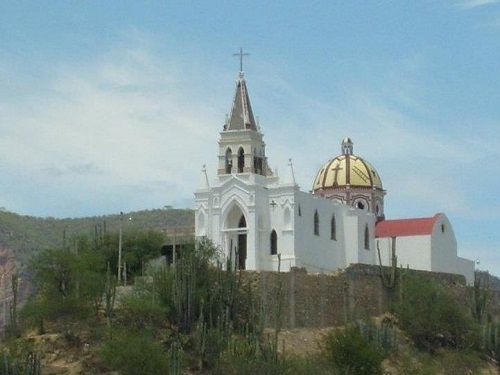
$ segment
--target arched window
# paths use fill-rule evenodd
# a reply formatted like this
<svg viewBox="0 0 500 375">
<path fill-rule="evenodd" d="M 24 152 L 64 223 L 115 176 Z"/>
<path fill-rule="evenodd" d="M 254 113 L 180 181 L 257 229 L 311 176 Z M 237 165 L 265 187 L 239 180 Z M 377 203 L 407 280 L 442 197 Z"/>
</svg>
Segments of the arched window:
<svg viewBox="0 0 500 375">
<path fill-rule="evenodd" d="M 364 237 L 364 247 L 367 251 L 368 250 L 370 249 L 369 232 L 368 225 L 365 226 Z"/>
<path fill-rule="evenodd" d="M 314 216 L 314 234 L 319 236 L 319 215 L 316 209 Z"/>
<path fill-rule="evenodd" d="M 270 251 L 271 255 L 276 255 L 277 253 L 277 234 L 275 230 L 274 229 L 271 231 L 270 238 Z"/>
<path fill-rule="evenodd" d="M 287 207 L 284 212 L 284 225 L 285 229 L 290 229 L 291 227 L 291 213 L 289 208 Z"/>
<path fill-rule="evenodd" d="M 232 151 L 229 147 L 226 151 L 225 156 L 225 172 L 226 174 L 230 174 L 232 171 Z"/>
<path fill-rule="evenodd" d="M 333 240 L 337 240 L 336 231 L 336 221 L 334 213 L 332 216 L 331 223 L 331 239 Z"/>
<path fill-rule="evenodd" d="M 245 156 L 244 151 L 242 147 L 241 146 L 238 152 L 238 173 L 242 173 L 244 172 Z"/>
</svg>

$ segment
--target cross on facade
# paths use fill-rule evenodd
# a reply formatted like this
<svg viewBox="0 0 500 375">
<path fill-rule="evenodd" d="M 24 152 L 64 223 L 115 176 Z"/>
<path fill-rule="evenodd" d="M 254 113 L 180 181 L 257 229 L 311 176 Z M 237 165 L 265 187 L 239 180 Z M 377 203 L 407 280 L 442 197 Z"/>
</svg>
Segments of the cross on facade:
<svg viewBox="0 0 500 375">
<path fill-rule="evenodd" d="M 277 204 L 273 199 L 270 204 L 273 208 L 273 210 L 276 206 Z"/>
<path fill-rule="evenodd" d="M 232 55 L 235 56 L 239 56 L 240 60 L 240 72 L 243 72 L 243 57 L 245 56 L 249 56 L 249 54 L 247 53 L 243 53 L 243 51 L 241 47 L 239 53 L 236 53 Z"/>
</svg>

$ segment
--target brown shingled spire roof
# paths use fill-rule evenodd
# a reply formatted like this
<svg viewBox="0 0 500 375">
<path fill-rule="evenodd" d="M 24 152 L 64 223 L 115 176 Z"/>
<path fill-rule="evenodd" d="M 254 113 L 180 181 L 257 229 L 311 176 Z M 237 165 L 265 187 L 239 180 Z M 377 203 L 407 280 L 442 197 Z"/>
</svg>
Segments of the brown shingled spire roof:
<svg viewBox="0 0 500 375">
<path fill-rule="evenodd" d="M 257 130 L 257 128 L 251 106 L 246 83 L 243 72 L 240 72 L 236 83 L 236 89 L 229 121 L 226 127 L 226 130 L 242 130 L 246 129 Z"/>
</svg>

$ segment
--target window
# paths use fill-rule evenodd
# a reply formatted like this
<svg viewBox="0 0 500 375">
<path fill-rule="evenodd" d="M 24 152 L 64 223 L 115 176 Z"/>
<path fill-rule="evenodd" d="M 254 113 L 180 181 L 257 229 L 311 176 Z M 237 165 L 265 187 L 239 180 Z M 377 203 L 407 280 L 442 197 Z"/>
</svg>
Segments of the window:
<svg viewBox="0 0 500 375">
<path fill-rule="evenodd" d="M 238 173 L 243 173 L 244 171 L 245 158 L 244 151 L 242 147 L 241 146 L 238 152 Z"/>
<path fill-rule="evenodd" d="M 275 230 L 274 229 L 271 231 L 270 240 L 270 251 L 271 255 L 276 255 L 277 253 L 277 234 Z"/>
<path fill-rule="evenodd" d="M 332 216 L 331 223 L 331 239 L 333 240 L 337 240 L 336 231 L 336 221 L 334 213 Z"/>
<path fill-rule="evenodd" d="M 319 236 L 319 215 L 316 209 L 314 216 L 314 234 Z"/>
<path fill-rule="evenodd" d="M 229 147 L 226 151 L 225 156 L 225 172 L 226 174 L 230 174 L 232 171 L 232 151 Z"/>
<path fill-rule="evenodd" d="M 284 220 L 284 225 L 285 229 L 291 229 L 291 213 L 289 208 L 287 207 L 286 206 L 284 213 L 283 222 Z"/>
<path fill-rule="evenodd" d="M 364 247 L 366 250 L 370 250 L 369 232 L 368 225 L 365 226 L 364 239 Z"/>
<path fill-rule="evenodd" d="M 443 224 L 441 224 L 441 230 L 443 234 L 445 231 L 445 225 Z"/>
<path fill-rule="evenodd" d="M 362 211 L 365 207 L 364 203 L 360 201 L 358 201 L 357 204 L 357 208 L 362 209 Z"/>
<path fill-rule="evenodd" d="M 298 216 L 301 216 L 301 207 L 299 203 L 298 208 Z"/>
</svg>

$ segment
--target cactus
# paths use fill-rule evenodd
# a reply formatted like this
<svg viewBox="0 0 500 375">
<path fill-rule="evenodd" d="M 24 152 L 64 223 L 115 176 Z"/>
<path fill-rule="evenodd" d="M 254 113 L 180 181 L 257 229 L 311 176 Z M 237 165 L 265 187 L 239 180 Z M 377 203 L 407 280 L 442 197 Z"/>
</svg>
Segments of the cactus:
<svg viewBox="0 0 500 375">
<path fill-rule="evenodd" d="M 500 359 L 500 355 L 499 330 L 498 324 L 495 322 L 490 322 L 482 325 L 481 329 L 482 337 L 482 349 L 489 355 L 497 359 Z"/>
<path fill-rule="evenodd" d="M 379 268 L 382 281 L 383 285 L 387 288 L 391 289 L 395 287 L 396 281 L 397 262 L 396 249 L 396 237 L 391 237 L 391 264 L 388 276 L 384 273 L 384 269 L 382 265 L 381 257 L 381 253 L 379 245 L 379 241 L 377 239 L 377 248 L 379 263 Z"/>
<path fill-rule="evenodd" d="M 484 317 L 490 298 L 489 285 L 482 282 L 481 281 L 480 273 L 476 272 L 475 277 L 473 288 L 473 300 L 472 315 L 480 325 L 484 321 Z"/>
<path fill-rule="evenodd" d="M 107 265 L 106 280 L 104 293 L 105 301 L 105 309 L 107 321 L 108 328 L 111 336 L 111 330 L 113 313 L 116 293 L 116 281 L 112 278 L 111 273 L 110 264 L 108 261 Z"/>
<path fill-rule="evenodd" d="M 386 352 L 394 351 L 398 349 L 397 334 L 397 330 L 392 324 L 385 322 L 379 324 L 372 322 L 367 323 L 361 320 L 356 322 L 356 326 L 360 332 L 363 337 L 368 341 L 374 343 L 381 348 Z"/>
<path fill-rule="evenodd" d="M 35 353 L 30 353 L 22 360 L 11 358 L 5 350 L 3 353 L 3 365 L 0 369 L 0 375 L 16 375 L 20 374 L 29 375 L 41 375 L 41 364 L 39 356 Z"/>
<path fill-rule="evenodd" d="M 18 326 L 18 316 L 17 310 L 18 300 L 19 280 L 19 276 L 17 272 L 14 272 L 11 277 L 11 283 L 12 299 L 9 305 L 9 323 L 7 328 L 7 332 L 9 336 L 13 337 L 17 337 L 19 335 Z"/>
<path fill-rule="evenodd" d="M 174 341 L 171 346 L 169 352 L 170 372 L 168 372 L 172 375 L 180 375 L 182 372 L 182 366 L 183 352 L 181 344 L 177 341 Z"/>
</svg>

